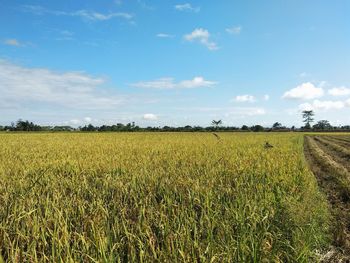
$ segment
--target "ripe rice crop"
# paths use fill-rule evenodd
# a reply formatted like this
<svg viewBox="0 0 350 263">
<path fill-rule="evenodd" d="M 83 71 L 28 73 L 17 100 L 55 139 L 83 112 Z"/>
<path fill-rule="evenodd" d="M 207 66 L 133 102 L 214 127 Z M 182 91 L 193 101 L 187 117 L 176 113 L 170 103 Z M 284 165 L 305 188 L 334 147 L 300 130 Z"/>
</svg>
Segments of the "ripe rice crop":
<svg viewBox="0 0 350 263">
<path fill-rule="evenodd" d="M 291 133 L 220 133 L 220 141 L 209 133 L 31 133 L 25 134 L 0 134 L 0 253 L 6 262 L 70 262 L 74 261 L 93 262 L 269 262 L 311 261 L 314 257 L 316 250 L 327 244 L 328 211 L 326 199 L 319 191 L 314 177 L 307 167 L 303 154 L 303 135 Z M 269 149 L 263 148 L 266 141 L 275 147 Z"/>
</svg>

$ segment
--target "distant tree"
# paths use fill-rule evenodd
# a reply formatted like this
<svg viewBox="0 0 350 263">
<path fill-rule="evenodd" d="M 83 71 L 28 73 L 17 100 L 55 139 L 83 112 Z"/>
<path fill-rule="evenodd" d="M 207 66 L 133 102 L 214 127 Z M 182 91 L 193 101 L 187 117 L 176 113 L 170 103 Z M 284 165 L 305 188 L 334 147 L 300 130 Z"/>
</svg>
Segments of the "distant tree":
<svg viewBox="0 0 350 263">
<path fill-rule="evenodd" d="M 212 124 L 213 128 L 214 126 L 216 130 L 222 123 L 222 120 L 216 120 L 218 121 L 214 120 L 213 120 L 211 124 Z"/>
<path fill-rule="evenodd" d="M 72 131 L 75 129 L 70 126 L 55 126 L 50 129 L 53 131 Z"/>
<path fill-rule="evenodd" d="M 304 121 L 305 125 L 304 128 L 307 129 L 311 129 L 311 124 L 314 120 L 314 112 L 311 110 L 304 110 L 302 113 L 303 123 Z"/>
<path fill-rule="evenodd" d="M 331 124 L 330 124 L 328 120 L 321 120 L 319 121 L 314 125 L 313 126 L 314 129 L 321 130 L 329 130 L 333 128 Z"/>
<path fill-rule="evenodd" d="M 16 122 L 15 127 L 13 123 L 12 125 L 13 129 L 11 130 L 20 131 L 38 131 L 42 130 L 42 127 L 33 123 L 34 122 L 29 122 L 28 120 L 24 121 L 20 119 Z"/>
<path fill-rule="evenodd" d="M 95 127 L 91 124 L 90 124 L 86 126 L 85 126 L 80 129 L 82 131 L 88 131 L 86 132 L 96 131 L 97 129 L 97 127 Z"/>
<path fill-rule="evenodd" d="M 250 128 L 246 125 L 243 125 L 241 128 L 241 130 L 246 131 L 250 130 L 248 129 Z"/>
<path fill-rule="evenodd" d="M 272 126 L 273 129 L 281 129 L 282 128 L 282 124 L 278 122 L 275 122 Z"/>
<path fill-rule="evenodd" d="M 259 132 L 264 131 L 264 127 L 260 125 L 255 125 L 251 127 L 251 130 L 255 132 Z"/>
</svg>

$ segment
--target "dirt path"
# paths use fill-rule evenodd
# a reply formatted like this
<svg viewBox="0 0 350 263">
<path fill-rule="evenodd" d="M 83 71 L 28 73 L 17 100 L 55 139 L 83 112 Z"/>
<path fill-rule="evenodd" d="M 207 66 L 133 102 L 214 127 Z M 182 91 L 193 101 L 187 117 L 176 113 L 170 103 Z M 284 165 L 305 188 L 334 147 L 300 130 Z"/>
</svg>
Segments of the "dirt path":
<svg viewBox="0 0 350 263">
<path fill-rule="evenodd" d="M 340 169 L 342 166 L 336 162 L 340 157 L 331 156 L 332 151 L 328 150 L 325 152 L 325 148 L 320 148 L 314 138 L 307 136 L 305 140 L 304 154 L 309 164 L 310 168 L 313 172 L 317 180 L 320 187 L 327 197 L 330 205 L 333 225 L 331 227 L 331 232 L 333 236 L 332 248 L 322 256 L 321 262 L 350 262 L 350 181 L 347 180 L 346 175 L 346 171 Z"/>
</svg>

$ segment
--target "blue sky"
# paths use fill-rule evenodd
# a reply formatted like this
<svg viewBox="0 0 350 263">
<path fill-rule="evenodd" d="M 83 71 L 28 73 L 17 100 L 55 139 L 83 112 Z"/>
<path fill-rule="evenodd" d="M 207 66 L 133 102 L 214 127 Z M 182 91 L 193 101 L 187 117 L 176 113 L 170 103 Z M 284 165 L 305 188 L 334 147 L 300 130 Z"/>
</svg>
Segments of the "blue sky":
<svg viewBox="0 0 350 263">
<path fill-rule="evenodd" d="M 235 1 L 231 0 L 209 1 L 123 0 L 85 1 L 81 0 L 41 1 L 0 0 L 0 124 L 5 125 L 20 118 L 43 124 L 66 124 L 78 126 L 90 123 L 98 125 L 134 121 L 140 126 L 187 125 L 210 125 L 212 119 L 222 119 L 224 124 L 236 126 L 258 124 L 269 126 L 278 121 L 285 125 L 301 125 L 301 110 L 314 109 L 317 120 L 328 119 L 333 124 L 350 124 L 350 41 L 350 2 L 346 0 Z"/>
</svg>

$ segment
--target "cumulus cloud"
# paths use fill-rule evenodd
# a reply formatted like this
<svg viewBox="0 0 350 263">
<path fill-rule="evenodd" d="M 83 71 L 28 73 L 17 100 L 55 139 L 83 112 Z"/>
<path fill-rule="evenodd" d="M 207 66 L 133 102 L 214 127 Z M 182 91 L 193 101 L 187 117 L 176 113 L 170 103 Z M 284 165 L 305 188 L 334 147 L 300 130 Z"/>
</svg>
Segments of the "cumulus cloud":
<svg viewBox="0 0 350 263">
<path fill-rule="evenodd" d="M 248 102 L 252 103 L 256 101 L 256 98 L 254 96 L 250 95 L 246 95 L 248 94 L 244 95 L 239 95 L 235 97 L 233 101 L 238 102 Z"/>
<path fill-rule="evenodd" d="M 322 97 L 324 95 L 324 91 L 322 87 L 316 87 L 313 83 L 309 82 L 306 82 L 284 93 L 283 97 L 281 97 L 285 99 L 308 100 Z"/>
<path fill-rule="evenodd" d="M 175 9 L 179 11 L 183 11 L 198 12 L 200 11 L 200 7 L 194 7 L 189 3 L 185 3 L 183 4 L 179 4 L 174 6 Z"/>
<path fill-rule="evenodd" d="M 129 20 L 133 18 L 134 17 L 132 14 L 128 13 L 121 12 L 107 13 L 101 13 L 93 11 L 90 11 L 83 9 L 71 12 L 69 12 L 54 10 L 47 9 L 41 6 L 33 5 L 25 5 L 24 4 L 23 9 L 25 12 L 29 12 L 38 15 L 44 15 L 49 14 L 47 15 L 64 16 L 79 17 L 85 19 L 93 21 L 104 21 L 119 17 L 119 18 L 123 18 Z"/>
<path fill-rule="evenodd" d="M 202 88 L 215 86 L 216 82 L 212 81 L 205 80 L 203 77 L 199 76 L 195 77 L 191 80 L 184 80 L 179 82 L 175 82 L 174 78 L 161 78 L 156 80 L 150 81 L 144 81 L 131 84 L 131 86 L 139 88 L 163 89 L 183 89 Z"/>
<path fill-rule="evenodd" d="M 158 120 L 158 116 L 154 114 L 150 113 L 145 114 L 143 115 L 143 119 L 146 120 L 153 121 Z"/>
<path fill-rule="evenodd" d="M 46 104 L 52 106 L 58 106 L 79 109 L 112 109 L 120 105 L 127 99 L 126 96 L 117 95 L 107 89 L 103 88 L 104 79 L 94 77 L 82 72 L 57 72 L 42 68 L 33 68 L 25 67 L 8 62 L 4 60 L 0 60 L 0 104 L 6 102 L 14 107 L 24 106 L 24 104 L 41 105 Z"/>
<path fill-rule="evenodd" d="M 242 29 L 242 27 L 240 26 L 233 26 L 235 27 L 226 28 L 226 32 L 233 35 L 237 35 L 241 33 Z"/>
<path fill-rule="evenodd" d="M 200 28 L 196 29 L 189 34 L 184 35 L 184 39 L 187 41 L 192 42 L 197 42 L 205 46 L 210 50 L 215 50 L 219 49 L 219 48 L 216 43 L 210 40 L 210 34 L 208 30 Z"/>
<path fill-rule="evenodd" d="M 315 100 L 311 103 L 304 103 L 299 105 L 299 110 L 310 110 L 319 111 L 317 110 L 323 111 L 338 110 L 342 109 L 346 106 L 346 102 L 340 101 L 325 101 Z"/>
<path fill-rule="evenodd" d="M 350 95 L 350 88 L 342 87 L 335 87 L 333 88 L 328 90 L 328 94 L 334 96 L 345 96 Z"/>
<path fill-rule="evenodd" d="M 264 100 L 267 101 L 270 99 L 270 96 L 267 94 L 266 93 L 263 97 Z"/>
</svg>

